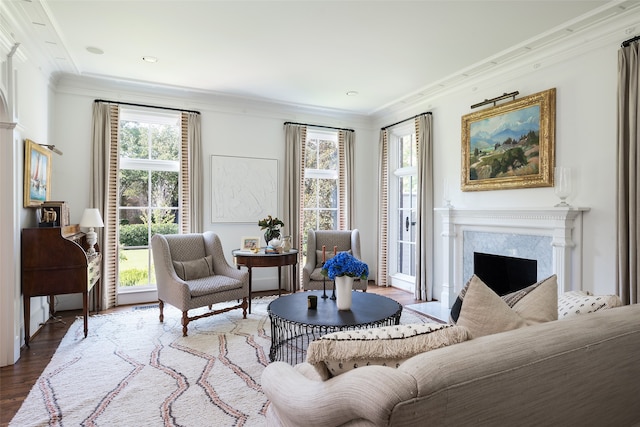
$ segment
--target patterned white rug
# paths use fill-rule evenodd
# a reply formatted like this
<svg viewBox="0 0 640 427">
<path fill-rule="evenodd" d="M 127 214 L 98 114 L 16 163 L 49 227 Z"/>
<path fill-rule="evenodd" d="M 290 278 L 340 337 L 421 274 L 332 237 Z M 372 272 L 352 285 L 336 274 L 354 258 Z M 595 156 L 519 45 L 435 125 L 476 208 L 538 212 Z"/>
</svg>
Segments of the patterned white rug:
<svg viewBox="0 0 640 427">
<path fill-rule="evenodd" d="M 82 319 L 76 320 L 9 426 L 262 426 L 268 402 L 262 391 L 260 381 L 262 371 L 269 362 L 270 324 L 265 310 L 272 298 L 253 298 L 252 312 L 244 320 L 240 309 L 189 323 L 189 337 L 182 337 L 179 310 L 165 305 L 165 322 L 159 324 L 157 307 L 93 316 L 89 320 L 89 336 L 83 339 Z M 424 322 L 423 318 L 403 309 L 402 323 Z"/>
</svg>

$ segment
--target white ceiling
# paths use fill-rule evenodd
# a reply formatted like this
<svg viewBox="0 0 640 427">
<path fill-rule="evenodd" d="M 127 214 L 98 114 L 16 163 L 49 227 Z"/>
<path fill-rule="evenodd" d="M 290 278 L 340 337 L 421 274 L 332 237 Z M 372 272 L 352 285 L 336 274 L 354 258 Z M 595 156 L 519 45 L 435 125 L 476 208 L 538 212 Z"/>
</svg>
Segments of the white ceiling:
<svg viewBox="0 0 640 427">
<path fill-rule="evenodd" d="M 35 50 L 43 68 L 52 74 L 65 73 L 237 96 L 370 115 L 411 97 L 422 95 L 453 76 L 470 75 L 488 63 L 493 65 L 514 55 L 532 51 L 606 17 L 624 10 L 626 1 L 533 0 L 409 1 L 390 0 L 330 1 L 299 0 L 295 1 L 139 0 L 2 0 L 5 4 L 3 24 L 10 26 L 17 42 Z M 142 56 L 157 57 L 157 63 L 143 62 Z M 89 53 L 88 47 L 99 48 L 104 54 Z M 358 91 L 358 96 L 346 96 L 349 91 Z"/>
</svg>

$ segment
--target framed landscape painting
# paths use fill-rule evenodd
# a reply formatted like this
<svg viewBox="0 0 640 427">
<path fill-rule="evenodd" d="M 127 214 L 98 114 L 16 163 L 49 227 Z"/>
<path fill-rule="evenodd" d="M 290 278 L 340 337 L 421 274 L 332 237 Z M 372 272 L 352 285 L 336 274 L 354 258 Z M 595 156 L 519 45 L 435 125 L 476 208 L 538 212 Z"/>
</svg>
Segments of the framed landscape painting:
<svg viewBox="0 0 640 427">
<path fill-rule="evenodd" d="M 51 189 L 51 151 L 32 141 L 26 138 L 25 143 L 24 182 L 24 207 L 38 207 L 45 201 L 50 199 Z"/>
<path fill-rule="evenodd" d="M 552 88 L 526 97 L 484 110 L 468 114 L 462 117 L 462 165 L 461 190 L 466 191 L 494 190 L 505 189 L 543 187 L 553 187 L 553 171 L 555 163 L 555 112 L 556 90 Z"/>
</svg>

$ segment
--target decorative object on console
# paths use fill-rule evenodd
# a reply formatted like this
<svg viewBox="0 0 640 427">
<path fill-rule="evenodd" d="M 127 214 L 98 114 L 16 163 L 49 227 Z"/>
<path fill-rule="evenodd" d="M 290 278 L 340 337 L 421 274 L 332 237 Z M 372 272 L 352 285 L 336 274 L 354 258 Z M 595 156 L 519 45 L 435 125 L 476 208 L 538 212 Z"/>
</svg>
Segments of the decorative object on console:
<svg viewBox="0 0 640 427">
<path fill-rule="evenodd" d="M 270 246 L 274 248 L 278 248 L 281 247 L 282 243 L 282 241 L 278 238 L 273 238 L 268 242 L 268 246 Z"/>
<path fill-rule="evenodd" d="M 284 252 L 288 252 L 290 251 L 292 247 L 291 240 L 291 236 L 284 236 L 283 239 L 282 244 L 283 250 Z"/>
<path fill-rule="evenodd" d="M 462 191 L 469 191 L 543 187 L 553 186 L 553 173 L 555 146 L 555 119 L 556 89 L 552 88 L 535 94 L 494 107 L 462 116 Z"/>
<path fill-rule="evenodd" d="M 282 247 L 278 246 L 279 247 L 275 247 L 273 246 L 269 245 L 265 247 L 264 252 L 266 254 L 278 254 L 282 253 Z"/>
<path fill-rule="evenodd" d="M 44 202 L 50 198 L 51 190 L 51 152 L 32 140 L 25 139 L 24 168 L 24 207 L 38 207 Z"/>
<path fill-rule="evenodd" d="M 94 246 L 97 242 L 97 233 L 95 232 L 95 228 L 104 227 L 103 221 L 99 211 L 97 208 L 87 208 L 84 212 L 81 220 L 79 225 L 81 227 L 90 228 L 86 235 L 89 248 L 86 253 L 90 256 L 94 255 L 96 252 Z"/>
<path fill-rule="evenodd" d="M 572 185 L 571 168 L 563 167 L 555 167 L 555 184 L 554 191 L 556 195 L 560 198 L 560 203 L 556 204 L 555 207 L 570 207 L 566 200 L 570 195 L 572 191 Z"/>
<path fill-rule="evenodd" d="M 284 223 L 278 218 L 274 218 L 269 214 L 268 217 L 261 220 L 258 223 L 262 230 L 266 230 L 264 234 L 265 240 L 268 246 L 271 240 L 279 238 L 281 234 L 280 227 L 284 227 Z"/>
<path fill-rule="evenodd" d="M 241 238 L 241 241 L 240 250 L 247 251 L 253 251 L 254 249 L 258 249 L 259 251 L 260 246 L 259 241 L 259 237 L 250 236 L 246 236 Z"/>
<path fill-rule="evenodd" d="M 38 227 L 65 227 L 70 225 L 70 214 L 68 205 L 63 201 L 45 201 L 40 207 L 37 212 L 38 220 Z"/>
<path fill-rule="evenodd" d="M 369 272 L 367 264 L 359 260 L 349 253 L 345 252 L 337 253 L 337 247 L 334 247 L 334 256 L 326 261 L 323 266 L 321 271 L 322 275 L 327 277 L 331 280 L 335 280 L 336 294 L 336 303 L 339 310 L 349 310 L 351 306 L 351 293 L 353 289 L 354 278 L 358 277 L 362 280 L 367 280 Z"/>
</svg>

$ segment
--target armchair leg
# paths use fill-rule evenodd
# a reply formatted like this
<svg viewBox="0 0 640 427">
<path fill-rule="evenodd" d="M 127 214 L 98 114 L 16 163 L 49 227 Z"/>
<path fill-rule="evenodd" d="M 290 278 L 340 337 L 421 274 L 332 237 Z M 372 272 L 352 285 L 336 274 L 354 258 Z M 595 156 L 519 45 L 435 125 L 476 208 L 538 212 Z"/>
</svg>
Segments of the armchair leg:
<svg viewBox="0 0 640 427">
<path fill-rule="evenodd" d="M 164 307 L 164 302 L 161 300 L 159 300 L 159 319 L 160 323 L 162 323 L 164 319 L 163 309 Z"/>
<path fill-rule="evenodd" d="M 187 310 L 183 311 L 182 319 L 183 333 L 183 337 L 186 337 L 188 328 L 187 326 L 190 320 L 187 314 Z"/>
</svg>

